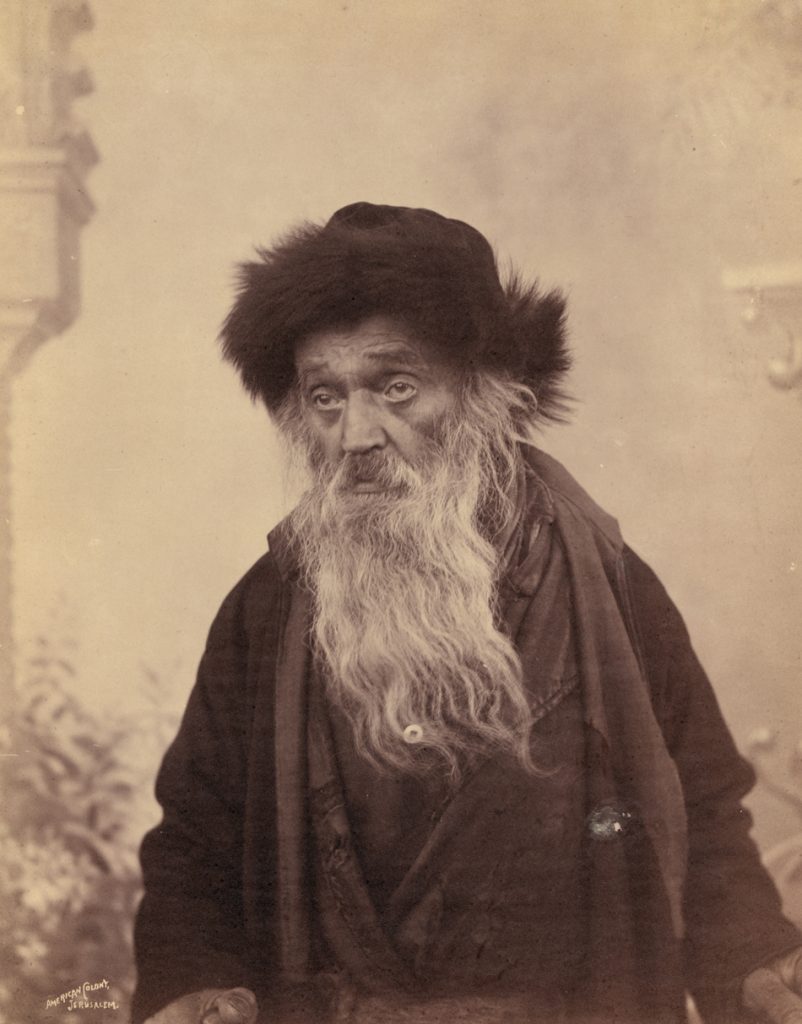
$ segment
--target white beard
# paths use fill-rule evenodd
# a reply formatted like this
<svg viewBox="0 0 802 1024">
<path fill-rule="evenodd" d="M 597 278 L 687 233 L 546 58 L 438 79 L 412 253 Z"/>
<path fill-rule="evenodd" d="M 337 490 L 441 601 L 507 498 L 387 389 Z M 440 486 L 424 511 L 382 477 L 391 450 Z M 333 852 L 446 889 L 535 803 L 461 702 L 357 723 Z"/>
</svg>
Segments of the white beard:
<svg viewBox="0 0 802 1024">
<path fill-rule="evenodd" d="M 455 777 L 473 756 L 495 750 L 508 751 L 533 772 L 529 743 L 531 717 L 522 682 L 521 663 L 510 640 L 495 625 L 498 555 L 478 527 L 479 512 L 498 485 L 498 460 L 493 458 L 485 432 L 461 428 L 464 418 L 439 431 L 444 440 L 429 442 L 417 468 L 389 449 L 345 457 L 334 469 L 317 462 L 316 480 L 290 518 L 305 575 L 315 595 L 313 641 L 330 696 L 350 718 L 358 750 L 377 767 L 413 771 L 421 762 L 404 731 L 409 725 L 421 726 L 420 743 L 441 756 Z M 368 477 L 382 486 L 380 493 L 354 493 L 353 482 Z"/>
</svg>

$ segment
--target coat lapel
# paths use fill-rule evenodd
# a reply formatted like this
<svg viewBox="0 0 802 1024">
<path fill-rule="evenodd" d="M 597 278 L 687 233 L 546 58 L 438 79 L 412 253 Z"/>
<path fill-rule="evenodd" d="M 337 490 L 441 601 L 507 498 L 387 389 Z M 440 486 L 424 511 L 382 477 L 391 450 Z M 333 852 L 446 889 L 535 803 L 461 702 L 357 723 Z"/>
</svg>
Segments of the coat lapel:
<svg viewBox="0 0 802 1024">
<path fill-rule="evenodd" d="M 308 593 L 295 584 L 289 584 L 287 622 L 277 664 L 275 686 L 275 751 L 278 923 L 282 972 L 288 984 L 304 983 L 311 971 L 309 906 L 307 897 L 308 877 L 306 720 L 307 716 L 307 684 L 309 664 L 308 635 L 310 600 Z"/>
</svg>

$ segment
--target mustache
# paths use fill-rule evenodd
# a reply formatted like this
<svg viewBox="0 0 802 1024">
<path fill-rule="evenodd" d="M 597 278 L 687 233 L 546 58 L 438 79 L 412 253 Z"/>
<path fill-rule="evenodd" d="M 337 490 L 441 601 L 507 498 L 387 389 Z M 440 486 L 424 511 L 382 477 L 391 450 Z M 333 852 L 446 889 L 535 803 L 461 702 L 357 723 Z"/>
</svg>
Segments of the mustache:
<svg viewBox="0 0 802 1024">
<path fill-rule="evenodd" d="M 420 475 L 414 467 L 395 452 L 379 449 L 360 453 L 347 453 L 337 465 L 329 482 L 331 489 L 335 492 L 349 491 L 361 483 L 370 483 L 387 490 L 407 490 L 420 482 Z"/>
</svg>

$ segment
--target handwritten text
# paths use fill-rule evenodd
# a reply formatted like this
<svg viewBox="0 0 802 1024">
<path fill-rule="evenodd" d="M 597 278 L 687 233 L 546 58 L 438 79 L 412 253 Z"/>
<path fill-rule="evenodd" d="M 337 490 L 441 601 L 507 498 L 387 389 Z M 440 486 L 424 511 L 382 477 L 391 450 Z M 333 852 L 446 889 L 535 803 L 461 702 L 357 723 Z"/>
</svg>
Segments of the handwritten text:
<svg viewBox="0 0 802 1024">
<path fill-rule="evenodd" d="M 96 982 L 84 982 L 79 986 L 69 990 L 54 998 L 48 998 L 46 1002 L 47 1009 L 65 1006 L 68 1011 L 87 1009 L 119 1009 L 120 1005 L 117 1001 L 100 998 L 101 992 L 109 990 L 110 984 L 106 978 Z"/>
</svg>

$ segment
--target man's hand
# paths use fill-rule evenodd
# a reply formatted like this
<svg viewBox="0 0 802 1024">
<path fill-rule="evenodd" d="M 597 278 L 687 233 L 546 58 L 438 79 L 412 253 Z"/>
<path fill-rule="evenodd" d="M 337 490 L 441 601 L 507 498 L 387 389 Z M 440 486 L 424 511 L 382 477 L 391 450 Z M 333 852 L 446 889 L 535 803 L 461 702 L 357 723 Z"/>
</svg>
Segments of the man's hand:
<svg viewBox="0 0 802 1024">
<path fill-rule="evenodd" d="M 802 950 L 802 946 L 768 964 L 750 973 L 743 982 L 742 993 L 744 1006 L 759 1017 L 776 1024 L 802 1024 Z"/>
<path fill-rule="evenodd" d="M 156 1014 L 148 1019 L 147 1024 L 256 1024 L 258 1013 L 256 998 L 250 990 L 243 988 L 233 989 L 207 989 L 185 995 L 173 1001 Z"/>
</svg>

